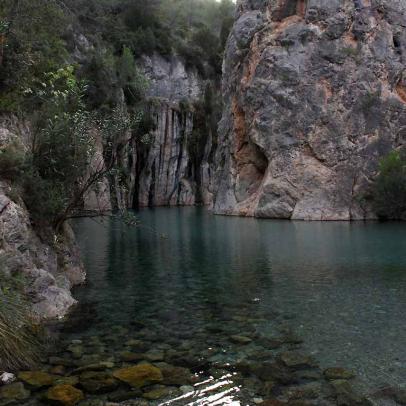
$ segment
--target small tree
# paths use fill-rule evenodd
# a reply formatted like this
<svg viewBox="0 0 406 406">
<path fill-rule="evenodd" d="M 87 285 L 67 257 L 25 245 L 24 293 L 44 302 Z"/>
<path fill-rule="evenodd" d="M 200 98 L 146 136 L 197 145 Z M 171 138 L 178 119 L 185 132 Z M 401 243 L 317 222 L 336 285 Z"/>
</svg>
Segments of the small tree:
<svg viewBox="0 0 406 406">
<path fill-rule="evenodd" d="M 123 90 L 128 104 L 133 106 L 139 102 L 143 98 L 147 85 L 147 81 L 136 66 L 136 62 L 131 50 L 127 47 L 123 47 L 122 54 L 118 61 L 117 66 L 119 85 Z"/>
<path fill-rule="evenodd" d="M 373 187 L 373 200 L 375 211 L 380 218 L 387 219 L 402 219 L 406 214 L 406 158 L 398 151 L 393 151 L 388 155 L 381 159 L 379 167 L 379 174 Z"/>
</svg>

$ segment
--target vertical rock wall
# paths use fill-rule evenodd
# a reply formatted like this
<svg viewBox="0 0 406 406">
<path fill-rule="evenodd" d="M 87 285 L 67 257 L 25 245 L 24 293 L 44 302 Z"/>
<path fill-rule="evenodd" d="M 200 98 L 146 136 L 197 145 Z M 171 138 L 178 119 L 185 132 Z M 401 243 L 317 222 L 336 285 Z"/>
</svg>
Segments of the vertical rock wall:
<svg viewBox="0 0 406 406">
<path fill-rule="evenodd" d="M 223 88 L 225 106 L 220 127 L 220 135 L 216 158 L 215 192 L 214 209 L 217 213 L 275 218 L 321 220 L 342 220 L 374 218 L 370 203 L 366 198 L 368 189 L 376 174 L 378 159 L 392 149 L 402 147 L 406 141 L 406 77 L 405 73 L 406 39 L 405 19 L 406 5 L 405 1 L 365 0 L 240 0 L 237 5 L 237 18 L 225 52 Z"/>
<path fill-rule="evenodd" d="M 211 171 L 208 161 L 212 146 L 210 136 L 208 136 L 204 153 L 201 159 L 196 159 L 191 152 L 190 144 L 193 140 L 194 118 L 193 103 L 199 100 L 203 94 L 204 84 L 195 71 L 186 69 L 182 61 L 175 56 L 168 60 L 154 53 L 152 57 L 144 57 L 138 62 L 149 81 L 148 96 L 149 100 L 148 113 L 154 124 L 154 128 L 146 138 L 131 140 L 127 147 L 119 153 L 119 166 L 121 173 L 112 180 L 114 192 L 112 198 L 114 207 L 125 207 L 132 208 L 152 206 L 176 206 L 202 204 L 209 204 L 212 199 L 210 191 Z"/>
</svg>

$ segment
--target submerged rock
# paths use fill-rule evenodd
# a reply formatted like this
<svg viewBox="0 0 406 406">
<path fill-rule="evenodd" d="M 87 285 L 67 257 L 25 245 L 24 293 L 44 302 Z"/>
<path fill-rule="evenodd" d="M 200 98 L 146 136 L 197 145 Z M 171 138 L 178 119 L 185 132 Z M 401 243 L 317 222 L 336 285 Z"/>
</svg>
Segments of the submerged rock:
<svg viewBox="0 0 406 406">
<path fill-rule="evenodd" d="M 47 400 L 62 406 L 74 406 L 84 399 L 84 395 L 82 391 L 70 385 L 65 385 L 57 385 L 52 387 L 46 392 L 45 397 Z"/>
<path fill-rule="evenodd" d="M 80 377 L 80 383 L 86 392 L 94 394 L 113 392 L 118 386 L 118 381 L 113 377 L 111 373 L 102 372 L 94 371 L 89 371 L 87 372 L 83 372 Z"/>
<path fill-rule="evenodd" d="M 8 385 L 4 386 L 0 388 L 0 399 L 5 400 L 21 400 L 28 399 L 30 396 L 30 391 L 26 389 L 25 388 L 22 382 L 15 382 L 17 383 L 12 383 Z"/>
<path fill-rule="evenodd" d="M 248 337 L 239 335 L 232 335 L 234 336 L 230 336 L 230 341 L 234 342 L 233 343 L 245 345 L 246 344 L 248 344 L 252 342 L 252 339 Z"/>
<path fill-rule="evenodd" d="M 114 368 L 115 363 L 108 361 L 103 361 L 105 362 L 101 362 L 82 366 L 74 370 L 72 373 L 75 374 L 87 371 L 101 371 Z"/>
<path fill-rule="evenodd" d="M 355 391 L 354 389 L 347 380 L 332 380 L 331 384 L 333 388 L 337 403 L 340 406 L 357 406 L 355 405 L 364 406 L 372 406 L 372 403 L 368 400 Z"/>
<path fill-rule="evenodd" d="M 144 354 L 140 353 L 136 353 L 129 351 L 122 351 L 124 352 L 120 352 L 119 355 L 120 359 L 125 362 L 134 362 L 139 361 L 144 359 Z"/>
<path fill-rule="evenodd" d="M 325 370 L 324 371 L 324 375 L 327 380 L 347 380 L 352 378 L 356 375 L 350 371 L 343 368 L 335 367 L 333 368 L 329 368 Z"/>
<path fill-rule="evenodd" d="M 169 395 L 174 392 L 173 387 L 172 389 L 165 386 L 158 386 L 142 394 L 143 397 L 149 400 L 156 400 L 161 399 L 168 396 Z"/>
<path fill-rule="evenodd" d="M 184 385 L 179 388 L 182 393 L 184 394 L 193 393 L 194 391 L 194 387 L 189 385 Z"/>
<path fill-rule="evenodd" d="M 64 384 L 68 385 L 75 386 L 79 383 L 79 377 L 75 376 L 67 376 L 65 377 L 60 377 L 55 380 L 54 384 L 57 385 Z"/>
<path fill-rule="evenodd" d="M 42 371 L 25 371 L 18 374 L 18 378 L 33 387 L 38 388 L 50 386 L 54 383 L 56 378 L 55 376 Z"/>
<path fill-rule="evenodd" d="M 157 367 L 161 370 L 163 377 L 162 384 L 173 385 L 183 385 L 191 383 L 191 379 L 192 375 L 191 371 L 187 368 L 175 366 L 165 363 L 156 363 Z"/>
<path fill-rule="evenodd" d="M 312 360 L 309 356 L 299 353 L 300 352 L 288 351 L 290 352 L 285 352 L 280 355 L 280 358 L 283 363 L 287 366 L 291 368 L 299 368 L 308 367 L 313 365 L 313 361 Z"/>
<path fill-rule="evenodd" d="M 156 367 L 152 365 L 148 364 L 142 364 L 131 367 L 124 368 L 114 371 L 113 376 L 118 379 L 136 388 L 140 388 L 149 384 L 160 382 L 164 379 L 161 371 Z"/>
</svg>

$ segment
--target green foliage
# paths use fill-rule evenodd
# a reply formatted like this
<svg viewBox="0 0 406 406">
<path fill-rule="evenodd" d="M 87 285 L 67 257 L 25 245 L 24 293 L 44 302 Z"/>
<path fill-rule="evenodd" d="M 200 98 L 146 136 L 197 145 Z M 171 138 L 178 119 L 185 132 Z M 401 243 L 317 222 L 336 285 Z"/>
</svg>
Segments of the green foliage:
<svg viewBox="0 0 406 406">
<path fill-rule="evenodd" d="M 25 154 L 22 146 L 16 141 L 14 141 L 2 149 L 0 149 L 0 177 L 4 179 L 12 180 L 21 175 L 24 169 L 25 161 Z"/>
<path fill-rule="evenodd" d="M 379 169 L 379 174 L 373 188 L 373 201 L 376 212 L 380 218 L 387 219 L 398 219 L 403 218 L 406 214 L 406 159 L 399 151 L 393 151 L 387 156 L 381 159 Z"/>
<path fill-rule="evenodd" d="M 0 282 L 0 369 L 7 370 L 13 370 L 32 367 L 38 361 L 42 346 L 39 329 L 21 290 L 21 283 L 18 279 L 10 277 L 6 278 L 3 272 L 0 272 L 1 277 Z M 4 257 L 0 257 L 0 268 L 6 260 Z"/>
<path fill-rule="evenodd" d="M 57 2 L 50 0 L 1 0 L 0 5 L 0 16 L 4 46 L 0 72 L 0 90 L 2 94 L 0 105 L 0 110 L 18 111 L 21 107 L 21 103 L 24 97 L 23 90 L 28 87 L 45 72 L 55 70 L 66 60 L 67 54 L 63 37 L 63 31 L 67 24 L 66 17 Z"/>
<path fill-rule="evenodd" d="M 109 49 L 104 50 L 96 49 L 89 61 L 85 64 L 80 72 L 80 77 L 85 80 L 87 85 L 85 91 L 85 100 L 87 105 L 91 110 L 108 111 L 112 109 L 119 101 L 117 96 L 118 84 L 116 69 L 116 58 Z"/>
<path fill-rule="evenodd" d="M 134 57 L 131 51 L 128 47 L 124 47 L 122 54 L 118 61 L 117 68 L 119 82 L 119 86 L 124 90 L 126 101 L 128 105 L 134 105 L 140 102 L 143 98 L 148 85 L 148 83 L 145 78 L 137 68 Z"/>
<path fill-rule="evenodd" d="M 94 121 L 92 115 L 87 111 L 83 101 L 84 85 L 76 80 L 73 66 L 67 66 L 56 71 L 44 74 L 41 80 L 35 81 L 31 87 L 24 90 L 29 104 L 37 105 L 39 110 L 35 126 L 35 131 L 32 150 L 24 152 L 22 146 L 12 143 L 0 152 L 0 174 L 13 181 L 14 186 L 18 188 L 34 222 L 38 225 L 54 225 L 80 202 L 75 202 L 75 197 L 81 186 L 81 180 L 88 169 L 90 160 L 93 155 L 94 141 L 91 131 Z"/>
</svg>

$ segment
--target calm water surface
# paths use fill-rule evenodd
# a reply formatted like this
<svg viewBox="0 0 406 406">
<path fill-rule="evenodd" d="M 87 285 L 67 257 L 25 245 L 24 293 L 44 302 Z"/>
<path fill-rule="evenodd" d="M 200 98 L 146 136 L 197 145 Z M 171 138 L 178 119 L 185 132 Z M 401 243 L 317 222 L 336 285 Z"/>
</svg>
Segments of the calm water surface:
<svg viewBox="0 0 406 406">
<path fill-rule="evenodd" d="M 113 326 L 131 326 L 133 322 L 145 324 L 155 335 L 157 349 L 194 347 L 198 352 L 214 351 L 210 361 L 230 363 L 243 359 L 250 350 L 226 347 L 227 337 L 216 337 L 216 325 L 223 326 L 223 335 L 247 332 L 273 335 L 276 329 L 294 330 L 303 340 L 302 348 L 314 356 L 322 367 L 343 366 L 355 370 L 367 387 L 374 388 L 387 384 L 404 384 L 406 380 L 406 224 L 290 222 L 214 216 L 204 209 L 189 208 L 175 209 L 163 208 L 138 212 L 142 227 L 129 228 L 114 220 L 99 224 L 91 220 L 81 220 L 75 224 L 88 274 L 88 284 L 74 292 L 85 311 L 75 317 L 85 321 L 81 331 L 66 332 L 70 338 L 111 332 Z M 235 404 L 238 390 L 225 385 L 222 393 L 207 404 Z"/>
</svg>

